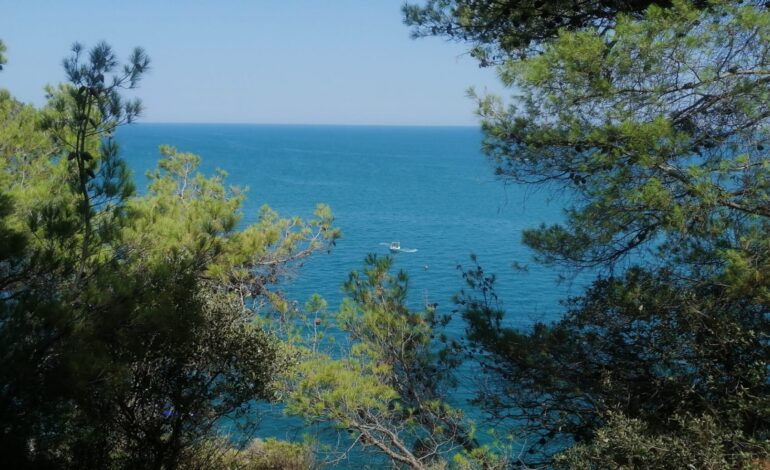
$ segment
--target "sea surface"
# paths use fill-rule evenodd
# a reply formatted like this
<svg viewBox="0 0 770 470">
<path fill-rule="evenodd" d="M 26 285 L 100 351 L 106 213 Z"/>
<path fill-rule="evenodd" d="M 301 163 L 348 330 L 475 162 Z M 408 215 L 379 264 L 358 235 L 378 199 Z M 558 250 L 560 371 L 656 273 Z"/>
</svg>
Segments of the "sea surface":
<svg viewBox="0 0 770 470">
<path fill-rule="evenodd" d="M 505 323 L 525 328 L 534 322 L 555 320 L 564 312 L 559 301 L 579 292 L 576 283 L 557 282 L 560 272 L 533 262 L 533 253 L 521 243 L 522 230 L 562 220 L 562 209 L 567 201 L 539 188 L 505 184 L 493 176 L 493 168 L 480 151 L 482 135 L 477 127 L 396 127 L 261 125 L 139 124 L 121 128 L 117 134 L 123 155 L 134 172 L 140 191 L 147 187 L 145 173 L 157 165 L 161 143 L 202 156 L 201 171 L 210 175 L 217 169 L 226 170 L 230 184 L 249 188 L 242 224 L 254 222 L 262 205 L 266 204 L 284 216 L 311 217 L 316 203 L 328 204 L 343 235 L 331 253 L 318 253 L 308 260 L 284 289 L 300 306 L 313 293 L 321 294 L 333 309 L 343 300 L 341 286 L 350 271 L 362 268 L 367 253 L 389 254 L 385 244 L 395 240 L 417 252 L 394 254 L 396 268 L 405 270 L 410 276 L 410 306 L 420 309 L 427 303 L 437 303 L 440 313 L 453 310 L 452 297 L 464 286 L 458 266 L 472 266 L 469 256 L 475 253 L 486 272 L 497 275 L 497 292 L 507 312 Z M 449 325 L 450 334 L 461 335 L 464 325 L 459 318 Z M 456 395 L 459 405 L 473 393 L 470 389 L 460 389 Z M 274 423 L 266 427 L 269 435 L 281 427 Z M 527 266 L 526 272 L 512 268 L 514 262 Z"/>
<path fill-rule="evenodd" d="M 228 172 L 227 183 L 248 188 L 243 224 L 255 222 L 261 206 L 266 204 L 284 216 L 311 217 L 316 203 L 328 203 L 343 234 L 332 252 L 315 254 L 301 269 L 286 288 L 291 297 L 302 303 L 311 293 L 319 293 L 334 307 L 342 298 L 341 286 L 350 271 L 360 269 L 368 253 L 389 254 L 386 242 L 399 241 L 402 247 L 419 250 L 395 255 L 395 268 L 406 270 L 410 278 L 410 303 L 417 309 L 428 301 L 451 311 L 451 297 L 464 285 L 457 265 L 472 266 L 469 256 L 474 253 L 486 271 L 497 275 L 498 293 L 509 313 L 507 322 L 518 325 L 557 318 L 562 311 L 558 300 L 576 292 L 571 283 L 557 283 L 558 271 L 533 263 L 533 253 L 521 243 L 522 230 L 561 220 L 564 201 L 540 188 L 505 184 L 493 176 L 493 168 L 480 151 L 482 133 L 475 127 L 423 127 L 177 124 L 138 124 L 121 128 L 116 137 L 142 191 L 146 186 L 146 171 L 156 168 L 161 143 L 202 156 L 201 172 L 211 175 L 217 168 Z M 512 268 L 513 263 L 526 264 L 526 273 Z"/>
</svg>

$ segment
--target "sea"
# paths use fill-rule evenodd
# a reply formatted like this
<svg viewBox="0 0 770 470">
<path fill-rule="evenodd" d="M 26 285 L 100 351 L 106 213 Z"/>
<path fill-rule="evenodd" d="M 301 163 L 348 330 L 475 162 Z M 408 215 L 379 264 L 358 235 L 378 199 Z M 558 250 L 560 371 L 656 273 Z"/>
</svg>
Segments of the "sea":
<svg viewBox="0 0 770 470">
<path fill-rule="evenodd" d="M 243 209 L 242 225 L 256 222 L 261 207 L 266 204 L 283 216 L 310 218 L 317 203 L 328 204 L 343 235 L 331 251 L 313 254 L 281 288 L 301 306 L 313 293 L 322 296 L 334 310 L 345 297 L 341 287 L 349 272 L 360 269 L 367 254 L 390 255 L 387 244 L 395 240 L 411 252 L 394 253 L 394 267 L 409 274 L 409 306 L 419 310 L 428 303 L 437 305 L 440 313 L 451 313 L 454 308 L 452 297 L 464 286 L 461 269 L 474 266 L 469 256 L 474 255 L 486 273 L 495 273 L 497 293 L 506 313 L 505 324 L 526 329 L 536 321 L 556 321 L 565 310 L 560 301 L 580 293 L 581 280 L 563 279 L 563 271 L 534 262 L 534 253 L 522 244 L 523 230 L 561 221 L 569 197 L 544 188 L 507 183 L 494 176 L 493 167 L 481 151 L 482 133 L 478 127 L 433 127 L 199 124 L 139 124 L 119 128 L 116 137 L 141 191 L 147 191 L 146 171 L 154 169 L 160 156 L 159 145 L 167 144 L 202 157 L 200 171 L 211 176 L 218 168 L 228 173 L 227 183 L 249 189 Z M 462 336 L 464 325 L 462 319 L 452 319 L 448 334 Z M 472 389 L 460 389 L 456 395 L 459 406 L 472 397 Z M 282 428 L 274 422 L 266 424 L 269 435 Z M 296 428 L 293 435 L 280 437 L 297 439 Z"/>
</svg>

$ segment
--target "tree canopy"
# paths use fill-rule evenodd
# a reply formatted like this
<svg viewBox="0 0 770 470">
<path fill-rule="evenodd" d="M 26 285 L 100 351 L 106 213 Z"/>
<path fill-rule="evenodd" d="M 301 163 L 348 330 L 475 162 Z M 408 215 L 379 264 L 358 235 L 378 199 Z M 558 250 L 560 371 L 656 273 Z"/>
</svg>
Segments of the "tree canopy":
<svg viewBox="0 0 770 470">
<path fill-rule="evenodd" d="M 411 26 L 413 37 L 439 36 L 458 41 L 470 43 L 473 47 L 471 53 L 484 66 L 498 64 L 510 57 L 522 57 L 540 51 L 543 44 L 557 37 L 560 30 L 575 30 L 592 27 L 604 35 L 613 29 L 619 16 L 642 17 L 646 9 L 653 5 L 667 9 L 673 5 L 672 0 L 589 0 L 585 1 L 557 0 L 536 1 L 526 0 L 428 0 L 424 4 L 406 3 L 403 8 L 405 23 Z M 700 7 L 706 6 L 708 2 L 698 0 L 692 3 Z"/>
<path fill-rule="evenodd" d="M 625 11 L 609 10 L 606 19 L 559 26 L 548 34 L 526 30 L 539 22 L 492 23 L 497 29 L 487 29 L 487 7 L 513 4 L 492 2 L 429 2 L 424 10 L 406 10 L 408 21 L 420 26 L 420 17 L 438 9 L 448 15 L 430 21 L 459 21 L 467 30 L 456 37 L 500 51 L 498 70 L 503 83 L 516 93 L 509 103 L 498 97 L 476 95 L 485 136 L 483 147 L 500 179 L 549 187 L 570 195 L 564 223 L 525 230 L 523 239 L 542 263 L 598 273 L 583 295 L 569 301 L 562 320 L 521 331 L 505 326 L 505 310 L 494 298 L 494 278 L 478 268 L 465 272 L 469 288 L 458 298 L 469 327 L 469 341 L 486 351 L 479 359 L 489 376 L 477 399 L 492 416 L 522 431 L 528 442 L 526 463 L 595 468 L 632 466 L 672 468 L 698 454 L 695 467 L 712 468 L 739 466 L 766 454 L 770 427 L 768 377 L 770 318 L 767 292 L 769 191 L 768 134 L 770 15 L 761 3 L 675 1 L 667 5 L 647 4 Z M 512 54 L 517 48 L 534 45 L 522 55 Z"/>
<path fill-rule="evenodd" d="M 224 171 L 208 178 L 197 171 L 200 157 L 162 146 L 157 170 L 149 174 L 148 193 L 138 196 L 113 136 L 117 126 L 133 121 L 142 110 L 139 101 L 124 101 L 120 91 L 137 86 L 150 61 L 141 49 L 134 51 L 122 68 L 108 44 L 100 43 L 87 53 L 77 44 L 64 64 L 70 83 L 48 88 L 48 104 L 41 110 L 19 103 L 6 92 L 0 93 L 0 287 L 0 444 L 5 464 L 18 468 L 177 468 L 195 460 L 200 443 L 217 438 L 222 419 L 233 419 L 248 427 L 255 424 L 250 408 L 253 401 L 275 399 L 275 378 L 293 361 L 275 336 L 256 323 L 256 311 L 280 296 L 279 283 L 297 261 L 330 246 L 338 236 L 328 208 L 319 205 L 314 220 L 283 219 L 265 206 L 254 225 L 239 227 L 245 191 L 226 185 Z"/>
<path fill-rule="evenodd" d="M 0 449 L 5 463 L 15 468 L 274 468 L 281 465 L 308 466 L 313 459 L 305 446 L 268 439 L 243 446 L 220 434 L 221 424 L 230 419 L 247 437 L 257 424 L 253 405 L 283 399 L 288 414 L 301 417 L 309 427 L 338 435 L 339 448 L 317 447 L 325 465 L 338 463 L 356 447 L 372 453 L 377 463 L 412 468 L 743 468 L 770 463 L 770 78 L 770 13 L 763 2 L 719 0 L 540 2 L 477 0 L 431 0 L 402 10 L 415 36 L 434 35 L 467 42 L 482 66 L 495 65 L 511 99 L 474 94 L 484 134 L 482 147 L 500 181 L 548 187 L 568 197 L 563 222 L 527 229 L 522 236 L 540 263 L 593 276 L 580 295 L 563 301 L 564 313 L 557 321 L 513 329 L 506 320 L 511 308 L 497 301 L 494 277 L 478 265 L 462 273 L 466 286 L 455 299 L 467 329 L 463 338 L 450 337 L 443 329 L 453 320 L 430 304 L 410 309 L 406 273 L 392 273 L 393 259 L 367 256 L 363 270 L 349 274 L 342 306 L 329 317 L 325 300 L 314 296 L 302 310 L 282 296 L 281 284 L 309 255 L 332 248 L 339 236 L 329 208 L 319 204 L 312 219 L 283 218 L 265 205 L 252 225 L 243 224 L 244 189 L 227 185 L 226 172 L 199 173 L 200 156 L 163 145 L 144 194 L 138 194 L 115 137 L 115 129 L 140 117 L 142 102 L 124 98 L 151 68 L 146 52 L 136 48 L 123 64 L 105 42 L 87 51 L 77 43 L 64 63 L 68 83 L 47 87 L 47 104 L 39 110 L 0 90 Z M 500 434 L 516 434 L 520 452 L 507 442 L 500 453 L 452 397 L 463 362 L 476 370 L 475 401 Z M 6 47 L 0 42 L 0 68 Z"/>
<path fill-rule="evenodd" d="M 449 320 L 428 306 L 425 311 L 413 311 L 407 308 L 408 279 L 405 272 L 391 273 L 393 259 L 371 255 L 366 259 L 364 271 L 350 274 L 345 290 L 348 295 L 336 316 L 336 323 L 351 344 L 341 355 L 328 346 L 315 351 L 299 366 L 288 402 L 288 412 L 304 417 L 307 423 L 325 425 L 346 430 L 352 443 L 382 456 L 399 466 L 420 470 L 449 465 L 454 457 L 459 456 L 469 462 L 481 462 L 493 466 L 494 457 L 474 441 L 472 424 L 462 412 L 448 404 L 454 381 L 453 373 L 458 364 L 459 345 L 441 337 L 440 329 Z M 331 462 L 347 457 L 343 452 L 341 456 L 332 455 Z"/>
</svg>

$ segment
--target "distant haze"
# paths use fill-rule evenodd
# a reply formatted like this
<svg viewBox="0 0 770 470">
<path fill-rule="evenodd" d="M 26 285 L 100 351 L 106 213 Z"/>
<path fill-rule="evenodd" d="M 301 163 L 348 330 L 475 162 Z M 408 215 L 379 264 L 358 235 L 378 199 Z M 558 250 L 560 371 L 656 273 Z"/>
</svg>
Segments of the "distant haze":
<svg viewBox="0 0 770 470">
<path fill-rule="evenodd" d="M 7 45 L 8 62 L 0 76 L 0 87 L 9 89 L 18 99 L 39 105 L 44 102 L 43 85 L 65 80 L 60 63 L 75 40 L 88 47 L 103 39 L 112 45 L 121 59 L 126 57 L 134 46 L 143 46 L 153 60 L 152 69 L 137 92 L 147 109 L 142 120 L 148 122 L 434 125 L 476 125 L 473 102 L 464 96 L 468 87 L 500 93 L 494 70 L 481 68 L 466 54 L 467 45 L 447 43 L 437 39 L 411 40 L 400 15 L 401 0 L 338 0 L 327 2 L 305 0 L 255 1 L 240 0 L 168 2 L 132 1 L 0 1 L 0 37 Z"/>
</svg>

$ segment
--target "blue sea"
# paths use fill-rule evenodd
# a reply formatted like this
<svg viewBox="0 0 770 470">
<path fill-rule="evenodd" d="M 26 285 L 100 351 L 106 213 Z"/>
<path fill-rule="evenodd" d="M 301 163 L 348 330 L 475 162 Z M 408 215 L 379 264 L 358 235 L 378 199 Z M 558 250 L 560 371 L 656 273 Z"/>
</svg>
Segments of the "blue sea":
<svg viewBox="0 0 770 470">
<path fill-rule="evenodd" d="M 482 135 L 477 127 L 391 127 L 343 126 L 140 124 L 121 128 L 117 135 L 123 155 L 136 176 L 140 189 L 146 186 L 145 172 L 156 167 L 161 143 L 202 156 L 202 172 L 212 174 L 217 168 L 227 171 L 229 183 L 250 189 L 244 209 L 243 225 L 255 221 L 261 206 L 266 204 L 284 216 L 311 217 L 316 203 L 329 204 L 343 235 L 332 252 L 315 254 L 284 287 L 287 294 L 301 305 L 312 293 L 319 293 L 333 309 L 343 298 L 341 286 L 350 271 L 360 269 L 367 253 L 389 254 L 384 242 L 399 241 L 402 247 L 417 249 L 414 253 L 394 254 L 396 268 L 405 270 L 410 276 L 410 305 L 419 309 L 427 303 L 438 303 L 439 312 L 449 313 L 453 308 L 451 297 L 464 287 L 458 265 L 472 266 L 469 256 L 475 253 L 486 272 L 497 274 L 497 292 L 507 312 L 506 323 L 525 328 L 536 321 L 556 320 L 563 311 L 559 301 L 579 292 L 575 283 L 558 283 L 559 271 L 533 263 L 533 253 L 521 243 L 523 229 L 560 221 L 566 201 L 541 189 L 504 183 L 493 176 L 493 168 L 480 151 Z M 450 324 L 450 333 L 462 335 L 463 323 L 458 319 Z M 472 390 L 462 389 L 456 393 L 460 403 L 471 396 Z M 526 272 L 512 268 L 514 262 L 528 266 Z M 269 435 L 281 426 L 268 425 Z"/>
<path fill-rule="evenodd" d="M 533 253 L 521 243 L 522 230 L 561 220 L 564 201 L 543 190 L 529 186 L 506 185 L 494 177 L 492 167 L 480 151 L 482 135 L 477 127 L 415 127 L 173 124 L 138 124 L 121 128 L 116 137 L 141 189 L 146 183 L 145 173 L 156 167 L 161 143 L 202 156 L 201 170 L 210 175 L 218 168 L 228 172 L 228 183 L 248 188 L 248 198 L 244 208 L 244 225 L 256 220 L 260 207 L 266 204 L 284 216 L 311 217 L 316 203 L 329 204 L 343 235 L 331 253 L 318 253 L 304 265 L 287 287 L 290 296 L 302 303 L 312 293 L 319 293 L 334 307 L 342 298 L 341 286 L 350 271 L 360 269 L 367 253 L 389 254 L 384 242 L 399 241 L 402 247 L 418 249 L 416 253 L 398 253 L 394 265 L 410 275 L 410 299 L 415 307 L 436 302 L 442 310 L 451 309 L 451 296 L 464 286 L 457 265 L 472 266 L 469 256 L 474 253 L 485 270 L 498 276 L 498 293 L 509 313 L 508 323 L 526 325 L 536 320 L 556 319 L 562 310 L 558 301 L 575 291 L 569 283 L 557 283 L 558 271 L 533 263 Z M 527 272 L 511 269 L 514 262 L 527 265 Z"/>
</svg>

